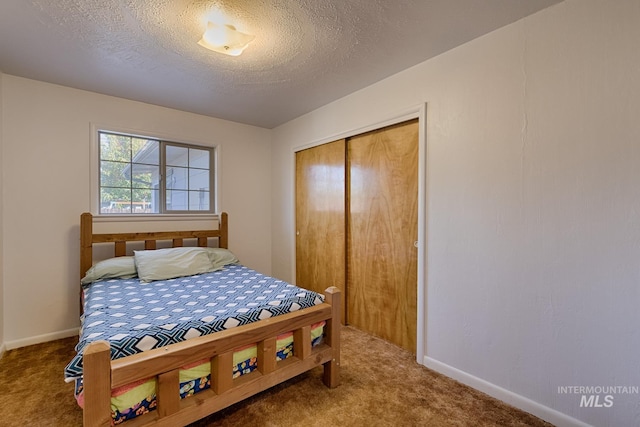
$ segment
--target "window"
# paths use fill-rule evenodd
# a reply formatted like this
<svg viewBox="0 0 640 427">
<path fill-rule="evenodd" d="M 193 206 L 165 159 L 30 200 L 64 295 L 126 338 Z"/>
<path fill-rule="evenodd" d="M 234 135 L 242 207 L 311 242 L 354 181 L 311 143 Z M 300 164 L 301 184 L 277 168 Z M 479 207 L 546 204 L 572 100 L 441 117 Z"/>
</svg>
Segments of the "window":
<svg viewBox="0 0 640 427">
<path fill-rule="evenodd" d="M 130 135 L 99 130 L 99 214 L 149 214 L 172 213 L 207 213 L 214 212 L 213 171 L 214 148 L 165 141 L 148 137 Z"/>
</svg>

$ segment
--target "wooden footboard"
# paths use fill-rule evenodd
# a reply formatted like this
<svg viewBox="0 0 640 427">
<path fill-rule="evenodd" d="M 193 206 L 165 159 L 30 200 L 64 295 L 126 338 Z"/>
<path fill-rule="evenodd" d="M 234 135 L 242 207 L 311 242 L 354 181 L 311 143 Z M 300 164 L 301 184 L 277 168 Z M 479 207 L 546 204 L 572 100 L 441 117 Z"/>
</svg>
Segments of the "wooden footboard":
<svg viewBox="0 0 640 427">
<path fill-rule="evenodd" d="M 336 387 L 339 383 L 340 351 L 340 291 L 333 286 L 325 291 L 325 303 L 316 306 L 167 346 L 111 361 L 109 345 L 106 341 L 99 341 L 89 344 L 84 351 L 84 412 L 83 417 L 85 426 L 109 426 L 111 422 L 111 389 L 143 379 L 156 377 L 157 410 L 145 414 L 124 423 L 126 427 L 132 427 L 145 425 L 164 426 L 186 425 L 318 366 L 324 365 L 323 381 L 330 388 Z M 204 359 L 211 359 L 211 388 L 184 399 L 179 397 L 179 367 Z M 254 343 L 258 345 L 258 370 L 234 379 L 232 372 L 232 358 L 234 349 Z M 276 363 L 276 336 L 290 331 L 294 331 L 294 355 Z M 312 348 L 310 336 L 311 325 L 326 320 L 323 343 Z"/>
</svg>

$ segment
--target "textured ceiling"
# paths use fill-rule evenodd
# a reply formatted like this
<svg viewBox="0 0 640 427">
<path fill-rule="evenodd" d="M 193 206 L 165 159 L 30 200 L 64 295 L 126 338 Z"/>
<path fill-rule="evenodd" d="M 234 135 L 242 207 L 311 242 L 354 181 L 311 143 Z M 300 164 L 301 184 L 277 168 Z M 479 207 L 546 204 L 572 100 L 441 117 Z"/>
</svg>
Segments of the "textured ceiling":
<svg viewBox="0 0 640 427">
<path fill-rule="evenodd" d="M 140 101 L 268 128 L 272 128 L 413 65 L 560 1 L 552 0 L 219 0 L 0 0 L 0 70 L 5 73 Z M 241 31 L 256 35 L 255 39 L 240 57 L 232 57 L 209 51 L 197 44 L 210 18 L 221 13 Z"/>
</svg>

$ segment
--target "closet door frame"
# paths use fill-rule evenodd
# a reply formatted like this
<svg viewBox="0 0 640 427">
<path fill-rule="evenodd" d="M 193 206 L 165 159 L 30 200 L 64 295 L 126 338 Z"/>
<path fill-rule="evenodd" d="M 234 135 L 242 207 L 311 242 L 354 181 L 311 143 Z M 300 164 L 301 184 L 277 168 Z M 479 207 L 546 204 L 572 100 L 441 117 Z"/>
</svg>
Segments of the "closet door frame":
<svg viewBox="0 0 640 427">
<path fill-rule="evenodd" d="M 291 153 L 292 162 L 295 166 L 295 153 L 299 151 L 341 139 L 347 138 L 417 118 L 419 129 L 418 154 L 418 213 L 417 270 L 417 310 L 416 341 L 416 359 L 417 363 L 424 365 L 426 352 L 427 286 L 427 172 L 427 145 L 426 136 L 427 124 L 426 120 L 427 104 L 423 103 L 392 114 L 383 115 L 360 127 L 348 130 L 338 134 L 334 134 L 306 144 L 294 147 Z M 293 252 L 291 256 L 294 261 L 293 265 L 292 277 L 296 277 L 295 252 L 296 244 L 295 223 L 291 230 Z M 293 167 L 292 186 L 295 187 L 295 168 Z M 292 207 L 292 217 L 295 218 L 295 200 Z"/>
</svg>

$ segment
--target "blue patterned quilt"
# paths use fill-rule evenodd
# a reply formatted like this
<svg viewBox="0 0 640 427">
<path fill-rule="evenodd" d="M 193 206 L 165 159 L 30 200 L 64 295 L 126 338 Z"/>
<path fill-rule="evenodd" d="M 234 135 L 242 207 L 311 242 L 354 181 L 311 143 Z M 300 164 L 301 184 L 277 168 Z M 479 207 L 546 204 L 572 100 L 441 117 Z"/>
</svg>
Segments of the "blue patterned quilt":
<svg viewBox="0 0 640 427">
<path fill-rule="evenodd" d="M 174 279 L 142 283 L 137 279 L 115 279 L 95 282 L 84 289 L 84 312 L 79 342 L 76 348 L 77 354 L 65 369 L 65 380 L 69 382 L 82 375 L 82 352 L 88 343 L 98 340 L 109 340 L 111 347 L 111 360 L 178 342 L 191 338 L 216 332 L 323 303 L 324 299 L 322 295 L 259 273 L 244 266 L 231 264 L 218 271 Z"/>
</svg>

